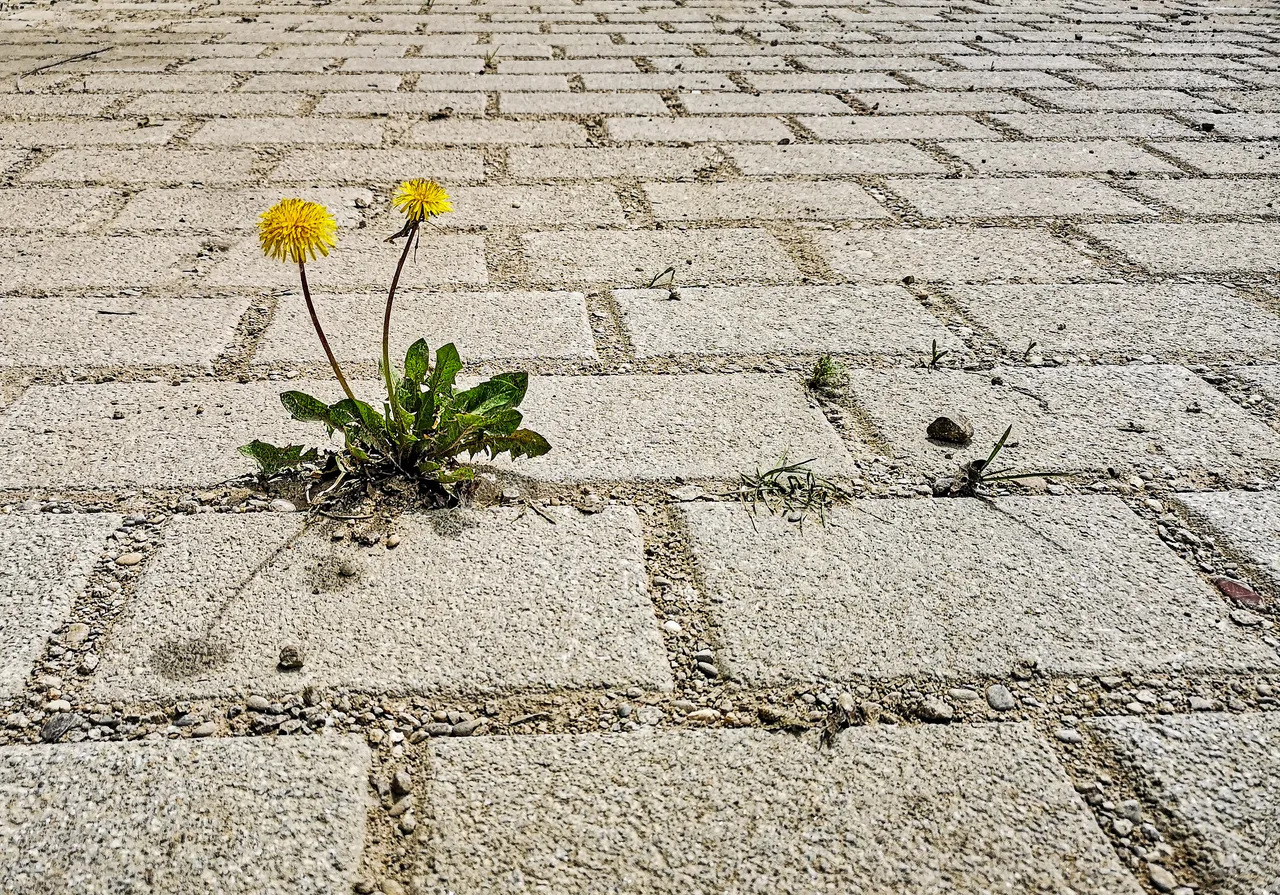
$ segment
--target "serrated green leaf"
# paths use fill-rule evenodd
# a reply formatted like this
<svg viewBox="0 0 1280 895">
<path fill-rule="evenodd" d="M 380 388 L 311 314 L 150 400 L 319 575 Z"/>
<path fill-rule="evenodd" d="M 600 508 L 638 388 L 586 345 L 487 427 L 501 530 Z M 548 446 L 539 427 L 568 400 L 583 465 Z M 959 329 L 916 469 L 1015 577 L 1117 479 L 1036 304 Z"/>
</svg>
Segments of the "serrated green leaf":
<svg viewBox="0 0 1280 895">
<path fill-rule="evenodd" d="M 419 339 L 411 345 L 406 354 L 405 361 L 405 380 L 413 385 L 415 389 L 426 379 L 430 370 L 430 349 L 424 339 Z"/>
<path fill-rule="evenodd" d="M 315 448 L 308 449 L 301 445 L 288 445 L 281 448 L 260 440 L 255 440 L 237 449 L 243 454 L 254 460 L 258 465 L 262 475 L 269 477 L 290 469 L 296 468 L 305 462 L 313 462 L 320 456 Z"/>
<path fill-rule="evenodd" d="M 316 421 L 331 425 L 330 407 L 318 399 L 299 391 L 290 390 L 281 394 L 280 399 L 282 404 L 294 419 L 306 422 Z"/>
</svg>

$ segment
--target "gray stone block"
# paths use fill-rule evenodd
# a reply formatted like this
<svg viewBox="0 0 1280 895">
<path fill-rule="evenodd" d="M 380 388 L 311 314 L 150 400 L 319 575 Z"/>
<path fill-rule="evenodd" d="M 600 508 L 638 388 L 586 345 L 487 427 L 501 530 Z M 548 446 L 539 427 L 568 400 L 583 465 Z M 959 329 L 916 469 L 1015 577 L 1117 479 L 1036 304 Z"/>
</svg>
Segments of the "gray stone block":
<svg viewBox="0 0 1280 895">
<path fill-rule="evenodd" d="M 1087 723 L 1116 753 L 1136 776 L 1142 794 L 1187 838 L 1183 840 L 1208 888 L 1226 895 L 1267 895 L 1280 891 L 1280 810 L 1280 715 L 1273 712 L 1235 715 L 1213 714 L 1165 717 L 1153 724 L 1124 717 L 1098 718 Z"/>
<path fill-rule="evenodd" d="M 1026 471 L 1103 473 L 1108 469 L 1158 469 L 1168 465 L 1186 474 L 1213 473 L 1250 478 L 1255 467 L 1280 461 L 1280 436 L 1181 366 L 1146 365 L 1121 367 L 1091 366 L 1036 370 L 1004 369 L 974 374 L 951 370 L 850 370 L 849 383 L 852 398 L 863 407 L 899 456 L 914 466 L 933 473 L 952 473 L 962 460 L 984 457 L 1006 427 L 1014 426 L 999 463 Z M 927 441 L 924 430 L 942 408 L 954 408 L 975 423 L 974 443 L 964 450 Z M 1003 385 L 992 385 L 992 375 L 1002 377 Z"/>
<path fill-rule="evenodd" d="M 927 217 L 956 219 L 977 218 L 1119 215 L 1153 215 L 1153 211 L 1103 184 L 1084 178 L 1020 178 L 1000 179 L 972 178 L 963 180 L 894 178 L 888 181 L 889 187 L 919 209 Z"/>
<path fill-rule="evenodd" d="M 420 892 L 515 893 L 533 889 L 576 895 L 609 891 L 672 895 L 691 892 L 912 892 L 1077 891 L 1111 895 L 1139 895 L 1141 889 L 1123 869 L 1049 748 L 1028 724 L 947 727 L 861 727 L 839 733 L 832 748 L 820 749 L 815 740 L 753 730 L 669 731 L 640 735 L 497 737 L 433 742 L 430 799 L 436 818 L 429 839 L 420 844 Z"/>
<path fill-rule="evenodd" d="M 1146 268 L 1158 272 L 1192 272 L 1215 273 L 1250 272 L 1266 273 L 1280 271 L 1280 224 L 1231 222 L 1197 224 L 1143 223 L 1092 224 L 1083 226 L 1087 232 Z"/>
<path fill-rule="evenodd" d="M 105 545 L 105 538 L 122 520 L 113 514 L 40 515 L 0 516 L 0 697 L 18 694 L 51 633 L 64 621 L 86 586 L 88 576 Z"/>
<path fill-rule="evenodd" d="M 819 353 L 823 352 L 926 356 L 934 339 L 941 347 L 960 348 L 960 342 L 907 291 L 899 286 L 799 286 L 764 289 L 756 287 L 685 288 L 678 290 L 679 300 L 673 300 L 668 290 L 615 290 L 614 295 L 622 308 L 624 325 L 639 357 L 688 354 Z"/>
<path fill-rule="evenodd" d="M 1262 492 L 1229 491 L 1178 494 L 1177 499 L 1195 515 L 1206 521 L 1225 545 L 1244 557 L 1274 584 L 1280 590 L 1280 493 L 1272 491 Z"/>
<path fill-rule="evenodd" d="M 75 892 L 90 895 L 144 891 L 153 895 L 183 895 L 195 891 L 215 891 L 229 895 L 348 895 L 357 877 L 366 824 L 369 751 L 357 738 L 327 736 L 307 738 L 129 742 L 54 746 L 9 746 L 0 752 L 0 810 L 7 822 L 0 829 L 0 889 L 13 895 L 44 895 L 51 892 Z"/>
<path fill-rule="evenodd" d="M 295 514 L 211 515 L 174 519 L 160 552 L 148 563 L 127 616 L 114 626 L 94 686 L 104 698 L 215 696 L 232 687 L 258 693 L 293 693 L 308 685 L 397 693 L 469 694 L 566 687 L 668 687 L 671 673 L 646 587 L 640 523 L 631 509 L 612 507 L 589 517 L 569 508 L 550 508 L 555 525 L 535 513 L 510 510 L 444 512 L 401 516 L 396 525 L 402 542 L 393 550 L 339 543 Z M 285 646 L 298 646 L 305 660 L 302 670 L 282 671 L 276 666 Z"/>
<path fill-rule="evenodd" d="M 522 409 L 527 425 L 544 435 L 553 445 L 552 452 L 539 458 L 499 463 L 519 474 L 550 481 L 670 480 L 678 476 L 737 480 L 739 473 L 772 468 L 785 456 L 792 462 L 814 459 L 813 468 L 833 476 L 853 472 L 849 450 L 794 377 L 759 374 L 689 374 L 592 377 L 542 376 L 533 378 Z"/>
<path fill-rule="evenodd" d="M 798 526 L 779 517 L 728 504 L 687 504 L 683 508 L 692 537 L 695 561 L 706 588 L 713 624 L 725 648 L 718 653 L 732 675 L 757 686 L 870 677 L 921 676 L 960 680 L 1009 676 L 1018 660 L 1031 660 L 1047 674 L 1107 674 L 1154 671 L 1236 671 L 1280 668 L 1280 656 L 1259 639 L 1230 622 L 1226 603 L 1114 496 L 1091 496 L 1056 498 L 1001 498 L 991 502 L 962 498 L 911 501 L 869 500 L 834 512 L 826 525 Z"/>
</svg>

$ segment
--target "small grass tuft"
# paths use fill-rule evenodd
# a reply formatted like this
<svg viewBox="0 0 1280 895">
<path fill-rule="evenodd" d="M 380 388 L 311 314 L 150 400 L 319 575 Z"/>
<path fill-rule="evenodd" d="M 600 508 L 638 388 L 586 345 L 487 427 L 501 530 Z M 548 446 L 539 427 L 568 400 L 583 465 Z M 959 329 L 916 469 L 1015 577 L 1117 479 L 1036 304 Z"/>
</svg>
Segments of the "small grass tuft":
<svg viewBox="0 0 1280 895">
<path fill-rule="evenodd" d="M 824 354 L 817 359 L 811 372 L 805 383 L 808 388 L 819 393 L 825 393 L 834 391 L 844 384 L 846 375 L 843 366 L 829 354 Z"/>
<path fill-rule="evenodd" d="M 757 469 L 753 474 L 741 473 L 739 487 L 729 494 L 730 498 L 749 504 L 753 518 L 762 504 L 772 515 L 782 514 L 803 526 L 804 520 L 815 513 L 821 524 L 825 524 L 827 513 L 838 500 L 851 497 L 850 493 L 834 482 L 813 472 L 809 467 L 813 459 L 789 464 L 784 456 L 776 467 L 763 471 Z"/>
</svg>

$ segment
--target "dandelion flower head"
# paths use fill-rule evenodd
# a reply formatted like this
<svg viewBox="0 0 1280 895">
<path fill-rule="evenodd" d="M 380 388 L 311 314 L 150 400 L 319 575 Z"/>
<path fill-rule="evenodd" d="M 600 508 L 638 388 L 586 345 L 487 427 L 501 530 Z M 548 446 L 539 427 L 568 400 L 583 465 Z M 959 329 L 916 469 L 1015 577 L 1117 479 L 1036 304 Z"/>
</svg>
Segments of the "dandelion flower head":
<svg viewBox="0 0 1280 895">
<path fill-rule="evenodd" d="M 261 215 L 258 225 L 260 244 L 265 255 L 278 260 L 302 263 L 306 260 L 328 255 L 330 249 L 336 245 L 336 221 L 323 205 L 296 198 L 285 198 Z"/>
<path fill-rule="evenodd" d="M 393 206 L 403 212 L 410 222 L 419 222 L 454 210 L 446 190 L 435 181 L 420 179 L 413 179 L 402 182 L 392 200 Z"/>
</svg>

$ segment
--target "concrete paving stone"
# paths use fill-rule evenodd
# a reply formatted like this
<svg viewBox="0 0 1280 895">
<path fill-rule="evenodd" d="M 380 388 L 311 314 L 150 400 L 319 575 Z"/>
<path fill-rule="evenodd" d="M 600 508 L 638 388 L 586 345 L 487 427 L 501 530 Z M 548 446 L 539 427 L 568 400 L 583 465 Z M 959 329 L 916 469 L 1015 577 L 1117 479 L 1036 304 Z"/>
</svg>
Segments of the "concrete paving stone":
<svg viewBox="0 0 1280 895">
<path fill-rule="evenodd" d="M 719 117 L 667 119 L 643 117 L 606 119 L 605 126 L 611 139 L 622 142 L 751 142 L 775 143 L 781 139 L 791 139 L 792 133 L 780 119 L 765 117 L 727 117 Z"/>
<path fill-rule="evenodd" d="M 1153 210 L 1097 181 L 1083 178 L 1036 178 L 907 179 L 894 177 L 888 181 L 889 187 L 919 209 L 925 217 L 954 219 L 975 218 L 1079 216 L 1100 215 L 1154 215 Z"/>
<path fill-rule="evenodd" d="M 1244 180 L 1195 179 L 1159 180 L 1129 180 L 1130 185 L 1142 192 L 1185 213 L 1196 215 L 1267 216 L 1280 214 L 1280 181 L 1256 179 Z"/>
<path fill-rule="evenodd" d="M 1105 111 L 1176 110 L 1211 110 L 1221 108 L 1215 103 L 1206 99 L 1193 96 L 1179 90 L 1165 89 L 1131 89 L 1087 90 L 1075 89 L 1034 90 L 1029 92 L 1034 98 L 1066 110 L 1085 112 Z"/>
<path fill-rule="evenodd" d="M 104 145 L 161 145 L 174 137 L 182 123 L 181 121 L 161 121 L 141 128 L 136 121 L 73 121 L 51 120 L 47 121 L 0 121 L 0 148 L 33 148 L 39 146 L 85 146 L 94 147 Z"/>
<path fill-rule="evenodd" d="M 217 119 L 207 122 L 189 139 L 193 145 L 254 146 L 265 144 L 332 144 L 377 147 L 382 141 L 384 125 L 376 121 L 341 120 L 330 118 L 245 118 L 241 119 Z"/>
<path fill-rule="evenodd" d="M 1177 495 L 1177 500 L 1195 516 L 1206 523 L 1221 542 L 1238 554 L 1244 557 L 1274 586 L 1280 588 L 1280 492 L 1266 492 L 1226 491 L 1222 492 L 1188 492 Z"/>
<path fill-rule="evenodd" d="M 813 469 L 835 476 L 851 472 L 850 451 L 807 396 L 797 378 L 757 374 L 690 374 L 686 375 L 636 375 L 599 377 L 539 376 L 531 379 L 528 396 L 522 406 L 527 425 L 544 435 L 554 447 L 551 453 L 535 459 L 498 463 L 505 468 L 538 479 L 557 482 L 630 480 L 665 481 L 680 477 L 736 480 L 740 472 L 772 468 L 785 455 L 793 461 L 813 459 Z"/>
<path fill-rule="evenodd" d="M 179 487 L 216 484 L 252 471 L 252 464 L 236 448 L 258 437 L 279 445 L 292 442 L 318 443 L 324 433 L 289 419 L 279 402 L 280 382 L 236 383 L 197 381 L 178 386 L 161 383 L 108 383 L 96 385 L 32 386 L 4 412 L 0 442 L 4 447 L 0 468 L 0 488 Z M 287 387 L 323 391 L 323 397 L 337 400 L 337 383 L 293 383 Z"/>
<path fill-rule="evenodd" d="M 985 455 L 1008 425 L 1014 430 L 1000 457 L 1002 464 L 1026 471 L 1105 473 L 1108 469 L 1141 470 L 1170 467 L 1186 475 L 1218 474 L 1247 477 L 1256 467 L 1280 461 L 1280 436 L 1183 367 L 1160 365 L 1063 367 L 1039 370 L 997 368 L 994 372 L 974 374 L 953 371 L 850 370 L 848 391 L 900 457 L 925 472 L 950 475 L 959 466 L 961 456 Z M 968 451 L 927 439 L 925 429 L 941 410 L 953 408 L 973 420 L 976 434 Z M 998 375 L 1004 384 L 991 384 Z"/>
<path fill-rule="evenodd" d="M 676 286 L 745 283 L 786 283 L 798 281 L 800 273 L 782 245 L 770 233 L 761 229 L 744 228 L 688 231 L 564 231 L 526 234 L 522 237 L 532 282 L 555 285 L 582 282 L 605 282 L 622 288 L 639 287 L 652 281 L 668 267 L 673 267 Z"/>
<path fill-rule="evenodd" d="M 802 144 L 776 145 L 728 144 L 721 147 L 744 175 L 805 175 L 814 176 L 889 173 L 944 173 L 946 169 L 921 150 L 904 143 L 887 144 L 859 144 L 837 145 Z"/>
<path fill-rule="evenodd" d="M 53 298 L 9 294 L 0 298 L 0 310 L 8 324 L 0 333 L 0 367 L 114 367 L 122 365 L 210 365 L 233 341 L 236 325 L 248 307 L 247 297 L 158 298 L 122 295 L 97 297 L 66 295 Z"/>
<path fill-rule="evenodd" d="M 482 115 L 486 107 L 486 95 L 478 92 L 460 93 L 410 93 L 396 92 L 376 93 L 354 92 L 338 92 L 324 95 L 316 107 L 316 114 L 353 115 L 416 115 L 436 113 L 448 108 L 461 115 Z"/>
<path fill-rule="evenodd" d="M 499 96 L 499 108 L 503 114 L 555 114 L 578 115 L 625 114 L 660 116 L 672 114 L 658 94 L 638 93 L 520 93 L 506 92 Z"/>
<path fill-rule="evenodd" d="M 978 91 L 913 91 L 862 93 L 855 93 L 854 97 L 858 102 L 880 114 L 919 114 L 1032 111 L 1036 108 L 1016 97 L 1004 92 L 988 90 Z"/>
<path fill-rule="evenodd" d="M 929 71 L 911 75 L 912 79 L 928 87 L 937 89 L 968 90 L 1040 89 L 1067 88 L 1071 86 L 1069 82 L 1044 72 L 1032 71 Z"/>
<path fill-rule="evenodd" d="M 796 57 L 796 61 L 805 66 L 807 70 L 820 73 L 843 73 L 881 71 L 889 73 L 905 72 L 911 74 L 945 68 L 943 63 L 934 59 L 918 56 L 827 57 L 823 56 Z"/>
<path fill-rule="evenodd" d="M 691 115 L 707 115 L 730 114 L 744 115 L 803 114 L 824 114 L 849 115 L 854 114 L 854 109 L 834 96 L 822 93 L 790 92 L 775 92 L 756 95 L 737 93 L 686 93 L 678 95 L 679 101 Z"/>
<path fill-rule="evenodd" d="M 146 93 L 140 95 L 126 106 L 122 114 L 173 118 L 185 115 L 195 115 L 215 117 L 259 117 L 277 115 L 301 116 L 311 100 L 304 94 L 254 94 L 220 93 L 206 94 Z"/>
<path fill-rule="evenodd" d="M 1230 143 L 1218 141 L 1171 141 L 1150 144 L 1155 148 L 1209 175 L 1252 174 L 1274 174 L 1280 161 L 1280 142 Z"/>
<path fill-rule="evenodd" d="M 1102 140 L 1061 142 L 1028 140 L 1024 141 L 959 141 L 942 143 L 943 150 L 966 161 L 980 173 L 1084 173 L 1113 171 L 1118 172 L 1176 172 L 1180 169 L 1133 145 L 1119 140 Z"/>
<path fill-rule="evenodd" d="M 803 286 L 764 290 L 751 287 L 686 288 L 679 290 L 679 300 L 671 300 L 668 290 L 615 290 L 614 296 L 621 306 L 624 326 L 640 358 L 681 354 L 718 355 L 765 353 L 820 353 L 824 352 L 921 356 L 928 353 L 931 340 L 944 347 L 959 348 L 959 342 L 902 287 Z"/>
<path fill-rule="evenodd" d="M 49 231 L 64 230 L 81 231 L 85 221 L 94 219 L 100 206 L 114 194 L 112 190 L 105 188 L 66 189 L 29 188 L 0 188 L 0 204 L 4 209 L 4 216 L 0 220 L 0 230 L 21 231 Z"/>
<path fill-rule="evenodd" d="M 406 291 L 397 293 L 391 343 L 392 355 L 400 359 L 413 341 L 423 337 L 433 349 L 449 341 L 456 343 L 465 361 L 524 358 L 595 359 L 596 353 L 583 293 L 506 291 L 498 292 L 427 293 Z M 385 294 L 325 294 L 320 311 L 326 334 L 340 362 L 372 363 L 380 340 Z M 253 357 L 258 364 L 302 362 L 323 365 L 326 361 L 300 295 L 284 296 Z"/>
<path fill-rule="evenodd" d="M 114 104 L 119 97 L 111 95 L 84 94 L 80 95 L 0 93 L 0 117 L 29 117 L 52 118 L 67 116 L 84 116 L 97 117 L 109 106 Z"/>
<path fill-rule="evenodd" d="M 633 60 L 616 58 L 590 60 L 544 59 L 531 59 L 499 60 L 497 68 L 498 74 L 563 74 L 606 73 L 640 73 Z"/>
<path fill-rule="evenodd" d="M 58 151 L 22 176 L 21 181 L 35 183 L 72 182 L 96 184 L 100 183 L 153 184 L 202 182 L 206 184 L 234 184 L 252 180 L 255 155 L 251 150 L 207 151 L 176 149 L 111 149 L 89 148 Z"/>
<path fill-rule="evenodd" d="M 346 150 L 300 149 L 289 152 L 274 169 L 268 179 L 273 182 L 364 183 L 386 187 L 412 177 L 427 177 L 445 184 L 483 181 L 483 155 L 478 150 L 425 150 L 397 148 L 393 150 Z"/>
<path fill-rule="evenodd" d="M 334 67 L 339 63 L 341 50 L 335 50 L 333 55 L 328 58 L 320 57 L 289 57 L 279 56 L 264 58 L 227 57 L 199 58 L 179 66 L 175 71 L 179 73 L 198 72 L 293 73 L 321 73 Z"/>
<path fill-rule="evenodd" d="M 701 170 L 715 166 L 721 155 L 716 148 L 704 145 L 694 145 L 687 147 L 637 146 L 612 148 L 512 147 L 507 154 L 507 169 L 510 176 L 520 181 L 538 181 L 552 179 L 606 179 L 625 178 L 668 179 L 692 178 Z"/>
<path fill-rule="evenodd" d="M 274 187 L 264 189 L 202 190 L 159 188 L 144 189 L 133 194 L 111 224 L 113 230 L 152 230 L 213 233 L 256 230 L 260 215 L 282 198 L 280 188 Z M 362 217 L 356 201 L 367 204 L 373 202 L 373 195 L 367 188 L 330 188 L 298 189 L 296 197 L 320 203 L 328 208 L 342 227 L 353 227 Z"/>
<path fill-rule="evenodd" d="M 295 692 L 301 687 L 370 689 L 382 693 L 466 694 L 589 687 L 670 688 L 671 673 L 647 588 L 641 526 L 632 508 L 615 506 L 589 516 L 567 507 L 548 510 L 556 522 L 512 508 L 400 516 L 395 525 L 402 542 L 395 551 L 335 543 L 327 532 L 295 515 L 212 515 L 175 519 L 139 582 L 135 599 L 102 648 L 103 662 L 94 685 L 97 693 L 162 697 L 215 696 L 230 686 L 270 694 Z M 281 648 L 290 644 L 300 647 L 306 665 L 296 672 L 277 669 Z"/>
<path fill-rule="evenodd" d="M 690 532 L 695 565 L 706 592 L 713 627 L 723 647 L 716 652 L 727 673 L 751 686 L 785 686 L 818 681 L 917 676 L 957 680 L 1009 676 L 1019 660 L 1030 660 L 1044 674 L 1189 673 L 1275 669 L 1280 657 L 1259 638 L 1230 622 L 1228 604 L 1115 496 L 1025 497 L 995 499 L 869 500 L 833 511 L 826 524 L 800 527 L 784 518 L 733 504 L 689 503 L 681 507 Z"/>
<path fill-rule="evenodd" d="M 167 92 L 215 93 L 230 90 L 234 82 L 233 75 L 225 73 L 124 73 L 87 74 L 75 81 L 78 88 L 91 92 L 132 93 L 137 92 Z"/>
<path fill-rule="evenodd" d="M 49 746 L 10 746 L 0 753 L 0 806 L 11 820 L 0 832 L 0 888 L 15 895 L 68 891 L 97 895 L 134 890 L 140 885 L 155 895 L 178 895 L 199 887 L 231 895 L 283 895 L 298 892 L 332 895 L 350 892 L 359 872 L 368 808 L 367 781 L 370 765 L 369 749 L 355 735 L 281 739 L 251 738 L 102 743 Z"/>
<path fill-rule="evenodd" d="M 439 121 L 421 121 L 412 127 L 406 138 L 408 144 L 457 144 L 480 145 L 486 144 L 531 145 L 563 144 L 580 145 L 587 142 L 587 134 L 582 125 L 574 122 L 551 120 L 519 121 L 509 120 L 470 120 L 451 118 Z"/>
<path fill-rule="evenodd" d="M 66 619 L 87 586 L 87 578 L 105 546 L 107 536 L 123 519 L 113 514 L 86 514 L 64 515 L 38 514 L 5 516 L 0 522 L 0 610 L 0 697 L 17 696 L 51 635 Z"/>
<path fill-rule="evenodd" d="M 3 284 L 6 291 L 41 291 L 112 286 L 142 288 L 175 284 L 182 279 L 184 263 L 194 258 L 202 245 L 199 239 L 163 236 L 147 238 L 117 236 L 73 237 L 42 236 L 16 237 L 0 242 L 0 271 L 4 271 Z"/>
<path fill-rule="evenodd" d="M 1083 227 L 1090 234 L 1150 270 L 1162 272 L 1203 272 L 1210 273 L 1280 271 L 1280 224 L 1246 223 L 1194 224 L 1134 223 L 1130 224 L 1090 224 Z"/>
<path fill-rule="evenodd" d="M 1002 113 L 992 116 L 999 122 L 1030 137 L 1071 138 L 1134 138 L 1186 137 L 1192 134 L 1191 128 L 1154 113 L 1140 112 L 1085 112 L 1081 113 L 1035 112 L 1031 113 Z"/>
<path fill-rule="evenodd" d="M 773 56 L 705 57 L 663 56 L 646 54 L 657 71 L 664 72 L 733 72 L 770 71 L 793 71 L 785 58 Z M 620 55 L 626 52 L 621 49 L 615 49 Z"/>
<path fill-rule="evenodd" d="M 526 229 L 537 226 L 568 225 L 621 225 L 625 223 L 625 213 L 612 186 L 598 183 L 572 183 L 548 187 L 543 186 L 459 187 L 450 191 L 455 211 L 438 219 L 437 225 L 446 229 L 502 226 Z M 404 222 L 397 211 L 390 226 L 397 228 Z"/>
<path fill-rule="evenodd" d="M 1073 76 L 1080 80 L 1098 87 L 1110 89 L 1167 89 L 1172 90 L 1226 88 L 1239 87 L 1238 83 L 1223 76 L 1204 71 L 1188 70 L 1168 70 L 1164 71 L 1083 71 Z"/>
<path fill-rule="evenodd" d="M 1280 872 L 1275 857 L 1280 835 L 1276 806 L 1280 801 L 1280 715 L 1275 713 L 1209 714 L 1163 716 L 1154 724 L 1133 718 L 1107 717 L 1092 719 L 1085 724 L 1116 753 L 1121 763 L 1135 775 L 1139 792 L 1158 807 L 1161 818 L 1174 826 L 1208 889 L 1230 895 L 1260 895 L 1280 891 Z"/>
<path fill-rule="evenodd" d="M 1048 745 L 1027 724 L 858 728 L 841 731 L 827 750 L 813 740 L 757 730 L 731 730 L 475 738 L 433 741 L 429 800 L 436 811 L 430 834 L 419 844 L 419 892 L 518 892 L 526 887 L 575 895 L 603 891 L 660 893 L 768 891 L 790 895 L 823 891 L 948 891 L 968 894 L 1039 889 L 1133 895 L 1142 891 L 1121 866 Z"/>
<path fill-rule="evenodd" d="M 1043 71 L 1069 71 L 1095 69 L 1101 68 L 1100 64 L 1074 56 L 1049 54 L 1043 55 L 977 56 L 961 55 L 944 56 L 943 59 L 951 63 L 970 70 L 993 71 L 1026 70 Z"/>
<path fill-rule="evenodd" d="M 379 74 L 373 73 L 351 74 L 326 73 L 317 74 L 299 73 L 267 73 L 253 76 L 239 89 L 244 92 L 288 93 L 292 92 L 321 93 L 344 91 L 379 91 L 392 92 L 398 90 L 402 77 L 398 74 Z"/>
<path fill-rule="evenodd" d="M 554 91 L 567 92 L 569 88 L 568 78 L 564 75 L 434 74 L 424 74 L 419 77 L 416 90 L 431 92 L 479 92 L 490 93 L 500 91 Z"/>
<path fill-rule="evenodd" d="M 987 282 L 1011 279 L 1029 282 L 1058 282 L 1096 279 L 1102 272 L 1091 260 L 1044 230 L 1033 229 L 952 227 L 943 229 L 899 229 L 814 232 L 811 237 L 820 252 L 837 273 L 861 282 L 897 282 L 908 276 L 921 280 L 944 282 Z"/>
<path fill-rule="evenodd" d="M 385 233 L 366 230 L 339 231 L 337 247 L 328 256 L 307 262 L 308 277 L 311 288 L 319 295 L 332 290 L 385 285 L 398 259 L 399 248 L 385 243 Z M 433 233 L 418 245 L 415 257 L 406 266 L 400 282 L 402 288 L 411 289 L 444 284 L 484 284 L 488 282 L 482 237 L 478 235 L 444 235 Z M 264 257 L 257 238 L 253 236 L 236 243 L 212 268 L 205 282 L 211 286 L 266 289 L 298 286 L 297 266 Z"/>
<path fill-rule="evenodd" d="M 816 181 L 737 181 L 718 183 L 671 183 L 645 184 L 644 189 L 656 219 L 662 221 L 773 220 L 839 220 L 888 218 L 889 214 L 857 184 L 848 182 Z"/>
<path fill-rule="evenodd" d="M 1215 362 L 1280 356 L 1280 319 L 1224 286 L 1204 284 L 1120 285 L 1098 284 L 1088 285 L 954 287 L 948 292 L 973 320 L 992 333 L 1012 353 L 1022 354 L 1032 340 L 1044 354 L 1076 353 L 1132 359 L 1150 355 L 1171 360 L 1194 358 Z"/>
<path fill-rule="evenodd" d="M 478 74 L 484 71 L 484 59 L 477 57 L 440 57 L 418 56 L 416 57 L 359 57 L 346 60 L 339 71 L 346 73 L 375 72 L 380 73 L 449 73 L 454 72 Z M 375 89 L 396 89 L 396 87 L 383 87 L 384 82 L 399 85 L 399 80 L 385 82 L 380 78 Z"/>
<path fill-rule="evenodd" d="M 1273 112 L 1280 111 L 1280 89 L 1253 89 L 1249 90 L 1225 89 L 1221 90 L 1208 91 L 1207 96 L 1217 103 L 1230 107 L 1246 111 L 1265 112 Z"/>
<path fill-rule="evenodd" d="M 920 139 L 998 139 L 1000 134 L 963 115 L 868 115 L 866 116 L 833 118 L 801 117 L 797 120 L 821 140 L 897 140 Z"/>
<path fill-rule="evenodd" d="M 1204 120 L 1214 125 L 1215 132 L 1227 137 L 1249 139 L 1272 138 L 1280 137 L 1280 114 L 1260 112 L 1238 112 L 1215 115 Z"/>
<path fill-rule="evenodd" d="M 870 72 L 859 73 L 806 72 L 780 74 L 748 73 L 743 76 L 754 89 L 767 92 L 784 91 L 818 91 L 823 90 L 840 91 L 869 90 L 908 90 L 907 85 L 887 74 Z"/>
</svg>

